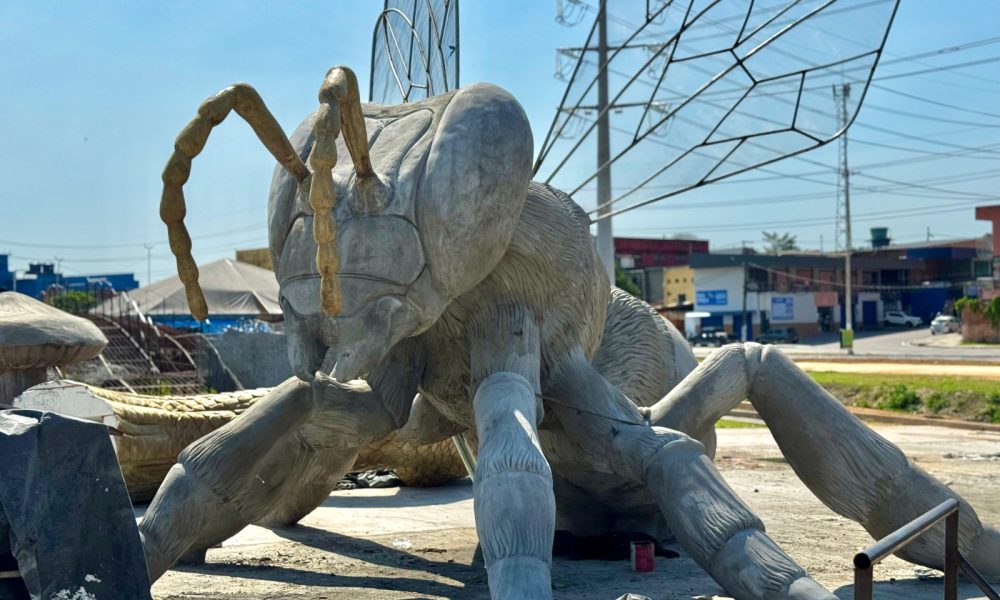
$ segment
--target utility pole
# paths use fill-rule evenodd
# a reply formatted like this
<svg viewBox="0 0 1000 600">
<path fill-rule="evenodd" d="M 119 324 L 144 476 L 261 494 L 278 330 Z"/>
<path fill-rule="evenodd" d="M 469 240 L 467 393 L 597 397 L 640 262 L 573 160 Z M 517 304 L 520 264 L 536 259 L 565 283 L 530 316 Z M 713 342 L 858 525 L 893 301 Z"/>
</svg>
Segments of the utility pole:
<svg viewBox="0 0 1000 600">
<path fill-rule="evenodd" d="M 843 225 L 845 236 L 845 325 L 841 335 L 841 346 L 849 354 L 853 354 L 853 305 L 852 282 L 852 250 L 850 204 L 850 172 L 848 162 L 848 138 L 847 133 L 848 117 L 847 104 L 850 92 L 850 85 L 845 83 L 840 86 L 834 86 L 834 98 L 841 100 L 837 106 L 842 126 L 844 130 L 841 136 L 840 153 L 840 166 L 843 196 Z"/>
<path fill-rule="evenodd" d="M 740 339 L 741 342 L 747 342 L 750 336 L 748 319 L 747 318 L 747 312 L 748 278 L 749 268 L 748 257 L 745 255 L 741 255 L 743 262 L 744 270 L 743 268 L 742 321 Z"/>
<path fill-rule="evenodd" d="M 597 103 L 588 105 L 575 104 L 571 107 L 560 105 L 558 110 L 568 113 L 570 119 L 580 110 L 587 116 L 596 109 L 597 159 L 596 227 L 596 248 L 611 284 L 615 283 L 615 253 L 612 220 L 607 216 L 613 212 L 612 203 L 610 129 L 610 111 L 618 112 L 622 109 L 639 108 L 665 113 L 669 102 L 661 100 L 611 102 L 609 98 L 608 52 L 626 49 L 646 49 L 647 44 L 634 42 L 617 45 L 608 45 L 608 0 L 600 0 L 597 17 L 598 44 L 574 48 L 559 48 L 557 57 L 563 53 L 576 58 L 578 53 L 596 52 L 598 69 L 597 82 Z M 574 25 L 573 19 L 560 3 L 557 8 L 557 21 L 565 25 Z M 555 76 L 561 80 L 565 77 L 560 71 Z M 571 0 L 570 6 L 581 4 L 576 0 Z"/>
<path fill-rule="evenodd" d="M 608 84 L 607 61 L 608 46 L 607 39 L 607 0 L 601 0 L 598 17 L 598 98 L 597 109 L 598 113 L 597 132 L 597 164 L 599 169 L 597 179 L 597 206 L 602 207 L 598 211 L 597 232 L 597 248 L 598 254 L 604 265 L 611 285 L 615 284 L 615 262 L 614 243 L 611 218 L 600 218 L 610 213 L 612 209 L 610 205 L 611 197 L 610 144 L 610 131 L 608 105 Z"/>
<path fill-rule="evenodd" d="M 151 252 L 155 245 L 153 244 L 145 244 L 143 245 L 147 252 L 147 279 L 146 284 L 147 286 L 151 284 Z"/>
</svg>

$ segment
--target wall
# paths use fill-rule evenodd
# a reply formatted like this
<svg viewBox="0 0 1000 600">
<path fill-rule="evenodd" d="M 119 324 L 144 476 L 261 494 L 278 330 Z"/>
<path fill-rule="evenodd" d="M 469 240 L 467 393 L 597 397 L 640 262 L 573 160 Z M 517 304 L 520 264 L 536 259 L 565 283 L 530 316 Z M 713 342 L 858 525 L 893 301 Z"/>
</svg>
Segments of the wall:
<svg viewBox="0 0 1000 600">
<path fill-rule="evenodd" d="M 695 272 L 690 266 L 682 266 L 680 267 L 665 268 L 663 271 L 663 305 L 670 306 L 680 303 L 694 303 L 695 299 Z M 685 297 L 681 299 L 682 294 Z"/>
<path fill-rule="evenodd" d="M 922 318 L 925 323 L 929 323 L 935 315 L 943 310 L 948 298 L 949 289 L 945 288 L 926 288 L 928 289 L 910 290 L 902 292 L 902 303 L 904 308 L 911 314 Z"/>
<path fill-rule="evenodd" d="M 257 249 L 236 250 L 235 257 L 237 261 L 246 263 L 270 270 L 274 270 L 272 258 L 269 248 L 255 248 Z"/>
<path fill-rule="evenodd" d="M 111 290 L 120 291 L 128 291 L 138 288 L 138 282 L 132 273 L 103 274 L 74 276 L 65 276 L 55 272 L 53 265 L 45 264 L 32 264 L 32 269 L 26 274 L 31 276 L 17 279 L 16 284 L 13 280 L 14 273 L 7 271 L 4 265 L 0 263 L 0 289 L 14 290 L 37 299 L 41 300 L 48 289 L 57 285 L 67 290 L 91 292 L 97 294 Z M 5 255 L 0 255 L 1 259 L 7 259 Z"/>
<path fill-rule="evenodd" d="M 226 365 L 240 381 L 246 389 L 275 386 L 292 376 L 292 369 L 288 359 L 285 334 L 230 331 L 222 334 L 206 336 L 215 348 Z"/>
<path fill-rule="evenodd" d="M 663 273 L 663 267 L 653 267 L 643 269 L 637 273 L 640 280 L 638 284 L 642 292 L 642 299 L 649 304 L 653 306 L 660 306 L 664 304 Z M 635 274 L 632 279 L 636 279 Z"/>
<path fill-rule="evenodd" d="M 985 343 L 1000 343 L 1000 335 L 996 329 L 981 312 L 974 312 L 966 308 L 961 315 L 962 324 L 961 331 L 963 341 Z"/>
<path fill-rule="evenodd" d="M 693 253 L 708 253 L 708 242 L 703 240 L 652 239 L 642 238 L 625 238 L 615 237 L 614 242 L 614 249 L 617 262 L 625 268 L 645 268 L 657 266 L 662 266 L 666 267 L 687 264 L 689 255 Z M 632 266 L 626 266 L 630 261 Z"/>
<path fill-rule="evenodd" d="M 744 273 L 742 266 L 736 267 L 712 268 L 698 269 L 694 271 L 695 303 L 695 310 L 714 313 L 734 312 L 742 310 Z M 727 301 L 723 304 L 706 304 L 698 302 L 699 292 L 719 292 L 726 291 Z"/>
<path fill-rule="evenodd" d="M 779 327 L 792 326 L 805 323 L 814 324 L 818 322 L 819 315 L 816 305 L 814 292 L 787 293 L 767 292 L 758 294 L 750 293 L 749 297 L 755 300 L 751 303 L 747 302 L 757 309 L 757 302 L 759 297 L 759 309 L 765 312 L 773 327 Z M 792 310 L 791 318 L 776 318 L 772 311 L 775 299 L 789 302 Z"/>
<path fill-rule="evenodd" d="M 765 318 L 772 328 L 794 327 L 801 337 L 813 335 L 819 332 L 819 315 L 814 292 L 792 292 L 786 293 L 748 291 L 746 299 L 746 310 L 751 313 L 755 336 L 759 333 Z M 734 315 L 739 315 L 743 310 L 743 278 L 744 272 L 742 266 L 710 269 L 698 269 L 694 271 L 696 299 L 695 311 L 713 313 L 713 318 L 701 321 L 703 326 L 707 322 L 714 324 L 716 320 L 728 330 L 732 327 Z M 697 292 L 720 292 L 726 291 L 726 304 L 707 304 L 698 302 Z M 791 309 L 790 318 L 774 319 L 772 312 L 772 302 L 775 298 L 787 300 Z"/>
<path fill-rule="evenodd" d="M 9 255 L 4 254 L 0 254 L 0 291 L 9 291 L 13 289 L 13 285 L 12 281 L 15 274 L 9 271 Z"/>
</svg>

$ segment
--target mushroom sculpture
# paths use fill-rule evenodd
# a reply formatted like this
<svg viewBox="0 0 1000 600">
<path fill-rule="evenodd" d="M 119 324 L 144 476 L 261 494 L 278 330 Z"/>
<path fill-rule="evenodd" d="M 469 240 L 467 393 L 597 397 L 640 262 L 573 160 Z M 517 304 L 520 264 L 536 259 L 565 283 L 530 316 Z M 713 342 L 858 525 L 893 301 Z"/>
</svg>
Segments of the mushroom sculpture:
<svg viewBox="0 0 1000 600">
<path fill-rule="evenodd" d="M 48 368 L 67 365 L 96 357 L 109 342 L 97 326 L 85 319 L 74 316 L 20 293 L 3 291 L 0 295 L 0 405 L 10 406 L 19 394 L 30 387 L 46 381 Z"/>
</svg>

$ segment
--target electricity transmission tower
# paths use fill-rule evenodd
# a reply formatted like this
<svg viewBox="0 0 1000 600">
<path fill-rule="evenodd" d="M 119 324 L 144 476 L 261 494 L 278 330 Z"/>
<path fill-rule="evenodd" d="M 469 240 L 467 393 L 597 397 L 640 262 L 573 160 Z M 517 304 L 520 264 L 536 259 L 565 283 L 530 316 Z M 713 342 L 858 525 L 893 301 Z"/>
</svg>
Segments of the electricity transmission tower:
<svg viewBox="0 0 1000 600">
<path fill-rule="evenodd" d="M 838 118 L 843 130 L 838 150 L 838 193 L 835 243 L 839 246 L 842 236 L 844 241 L 843 248 L 845 256 L 845 321 L 844 330 L 848 332 L 846 336 L 842 335 L 841 346 L 853 355 L 853 315 L 852 270 L 852 247 L 850 197 L 850 173 L 848 159 L 848 139 L 847 130 L 849 123 L 848 105 L 851 89 L 850 84 L 844 83 L 832 87 Z"/>
<path fill-rule="evenodd" d="M 835 251 L 849 250 L 851 246 L 850 233 L 850 218 L 849 195 L 850 173 L 848 166 L 848 136 L 846 130 L 848 123 L 847 105 L 850 95 L 851 84 L 842 84 L 832 86 L 833 97 L 838 121 L 845 130 L 841 137 L 838 147 L 838 165 L 837 198 L 835 228 Z"/>
</svg>

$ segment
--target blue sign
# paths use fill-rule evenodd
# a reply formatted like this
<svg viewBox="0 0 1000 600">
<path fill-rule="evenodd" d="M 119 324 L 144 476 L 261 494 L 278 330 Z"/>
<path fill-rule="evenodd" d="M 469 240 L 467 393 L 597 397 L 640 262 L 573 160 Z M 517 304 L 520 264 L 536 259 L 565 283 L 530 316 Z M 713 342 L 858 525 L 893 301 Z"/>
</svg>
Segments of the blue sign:
<svg viewBox="0 0 1000 600">
<path fill-rule="evenodd" d="M 794 297 L 771 297 L 771 321 L 789 321 L 794 320 Z"/>
<path fill-rule="evenodd" d="M 724 306 L 728 304 L 728 295 L 727 290 L 705 290 L 705 291 L 696 291 L 696 303 L 699 307 L 704 306 Z"/>
</svg>

